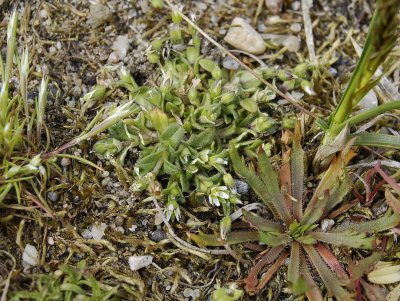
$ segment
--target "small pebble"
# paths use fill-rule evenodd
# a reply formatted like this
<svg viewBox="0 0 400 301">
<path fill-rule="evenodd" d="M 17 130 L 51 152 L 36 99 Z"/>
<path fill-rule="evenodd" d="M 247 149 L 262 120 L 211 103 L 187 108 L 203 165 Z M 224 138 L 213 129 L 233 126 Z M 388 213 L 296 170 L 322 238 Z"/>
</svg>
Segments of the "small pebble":
<svg viewBox="0 0 400 301">
<path fill-rule="evenodd" d="M 112 14 L 111 14 L 110 10 L 107 6 L 100 4 L 90 5 L 90 10 L 87 23 L 93 27 L 97 27 L 103 24 L 110 19 Z"/>
<path fill-rule="evenodd" d="M 44 10 L 40 10 L 39 15 L 42 19 L 46 19 L 48 16 L 48 15 L 47 11 L 43 9 Z"/>
<path fill-rule="evenodd" d="M 61 161 L 61 166 L 65 167 L 70 165 L 71 163 L 71 159 L 69 158 L 62 158 Z"/>
<path fill-rule="evenodd" d="M 152 263 L 153 259 L 153 256 L 148 255 L 146 256 L 130 256 L 128 260 L 129 262 L 129 266 L 132 271 L 136 271 L 148 266 Z"/>
<path fill-rule="evenodd" d="M 158 230 L 153 231 L 150 236 L 150 238 L 152 241 L 159 242 L 167 238 L 167 237 L 166 233 L 162 230 L 160 229 L 156 229 Z"/>
<path fill-rule="evenodd" d="M 330 219 L 323 219 L 321 223 L 321 228 L 323 232 L 329 231 L 333 226 L 335 224 L 334 220 Z"/>
<path fill-rule="evenodd" d="M 105 230 L 107 227 L 108 226 L 104 223 L 99 224 L 101 225 L 93 225 L 91 230 L 91 234 L 94 240 L 101 240 L 104 235 L 105 231 Z"/>
<path fill-rule="evenodd" d="M 35 246 L 28 244 L 27 244 L 24 250 L 22 257 L 23 264 L 30 266 L 34 266 L 37 265 L 38 259 L 38 252 Z"/>
<path fill-rule="evenodd" d="M 239 63 L 234 60 L 233 59 L 229 57 L 225 57 L 222 62 L 222 64 L 225 69 L 232 70 L 237 70 L 239 67 Z"/>
<path fill-rule="evenodd" d="M 115 219 L 115 224 L 118 226 L 122 226 L 124 223 L 124 217 L 120 215 L 118 215 Z"/>
<path fill-rule="evenodd" d="M 123 60 L 126 56 L 129 48 L 129 41 L 127 37 L 122 35 L 121 35 L 117 37 L 112 46 L 112 48 L 117 56 L 118 56 L 119 60 Z"/>
<path fill-rule="evenodd" d="M 49 236 L 47 239 L 48 244 L 50 245 L 54 245 L 54 241 L 53 237 Z"/>
<path fill-rule="evenodd" d="M 250 188 L 248 184 L 245 182 L 240 180 L 234 179 L 234 187 L 236 191 L 239 195 L 244 195 L 248 193 Z"/>
<path fill-rule="evenodd" d="M 290 27 L 290 30 L 293 32 L 297 33 L 301 31 L 302 29 L 302 28 L 301 24 L 297 23 L 293 23 Z"/>
<path fill-rule="evenodd" d="M 231 26 L 227 34 L 224 39 L 227 43 L 236 48 L 253 54 L 261 54 L 265 52 L 266 48 L 266 44 L 260 34 L 249 24 L 242 18 L 236 17 L 232 22 Z"/>
<path fill-rule="evenodd" d="M 294 1 L 292 4 L 292 9 L 296 11 L 297 11 L 299 10 L 301 6 L 301 2 L 299 1 Z"/>
<path fill-rule="evenodd" d="M 265 0 L 265 3 L 268 9 L 274 14 L 279 14 L 281 12 L 283 3 L 283 0 Z"/>
<path fill-rule="evenodd" d="M 57 192 L 49 191 L 47 194 L 47 198 L 52 202 L 57 202 L 59 200 L 60 194 Z"/>
</svg>

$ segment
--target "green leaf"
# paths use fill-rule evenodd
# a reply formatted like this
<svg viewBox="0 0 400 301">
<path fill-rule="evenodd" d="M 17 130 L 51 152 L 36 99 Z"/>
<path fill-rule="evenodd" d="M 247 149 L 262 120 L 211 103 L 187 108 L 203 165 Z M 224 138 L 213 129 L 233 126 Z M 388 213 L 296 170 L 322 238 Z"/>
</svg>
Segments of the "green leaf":
<svg viewBox="0 0 400 301">
<path fill-rule="evenodd" d="M 278 213 L 285 223 L 288 225 L 292 222 L 292 218 L 289 212 L 288 206 L 287 205 L 285 199 L 282 194 L 279 187 L 277 174 L 273 169 L 269 159 L 266 154 L 264 150 L 260 150 L 258 154 L 259 166 L 261 175 L 261 179 L 264 183 L 269 194 L 271 198 L 272 203 Z"/>
<path fill-rule="evenodd" d="M 171 124 L 164 130 L 160 137 L 160 140 L 165 143 L 166 143 L 173 148 L 176 148 L 182 141 L 184 134 L 184 128 L 177 124 Z"/>
<path fill-rule="evenodd" d="M 267 190 L 266 186 L 255 173 L 254 170 L 251 170 L 244 165 L 237 151 L 234 147 L 231 147 L 230 154 L 234 170 L 239 176 L 243 177 L 264 203 L 272 212 L 276 212 L 276 211 L 272 203 L 272 199 Z"/>
<path fill-rule="evenodd" d="M 274 247 L 288 244 L 292 239 L 289 235 L 273 232 L 269 232 L 259 231 L 259 241 L 264 243 L 269 246 Z"/>
<path fill-rule="evenodd" d="M 369 233 L 377 233 L 391 229 L 397 226 L 400 222 L 400 214 L 386 214 L 386 215 L 378 219 L 371 221 L 359 223 L 352 223 L 345 225 L 341 225 L 333 230 L 334 233 L 350 230 L 360 233 L 364 232 Z"/>
<path fill-rule="evenodd" d="M 63 291 L 69 291 L 73 292 L 77 294 L 85 294 L 85 292 L 82 288 L 77 285 L 69 283 L 63 283 L 62 285 L 61 283 L 60 289 Z"/>
<path fill-rule="evenodd" d="M 225 241 L 222 240 L 219 235 L 215 234 L 207 234 L 200 232 L 196 235 L 197 234 L 189 234 L 189 238 L 193 240 L 197 244 L 201 246 L 209 246 L 214 247 L 219 246 L 223 246 L 226 244 L 230 245 L 242 243 L 246 242 L 257 241 L 259 236 L 258 232 L 252 231 L 239 231 L 227 233 L 227 237 Z"/>
<path fill-rule="evenodd" d="M 249 98 L 247 98 L 240 101 L 241 108 L 242 107 L 246 110 L 251 113 L 255 113 L 259 110 L 257 102 L 253 99 Z"/>
<path fill-rule="evenodd" d="M 310 234 L 313 238 L 319 241 L 334 245 L 341 246 L 345 246 L 350 248 L 354 248 L 371 249 L 376 245 L 376 237 L 367 237 L 365 233 L 359 233 L 349 230 L 341 233 L 312 232 Z"/>
<path fill-rule="evenodd" d="M 199 149 L 205 147 L 209 145 L 214 141 L 215 135 L 215 129 L 213 128 L 207 128 L 207 129 L 196 135 L 192 135 L 188 141 L 187 142 L 190 146 L 196 149 Z"/>
<path fill-rule="evenodd" d="M 296 282 L 297 284 L 300 279 L 300 246 L 298 242 L 293 242 L 291 245 L 291 251 L 288 268 L 287 277 L 290 284 L 291 284 L 291 288 L 293 292 L 297 294 L 301 292 L 297 291 L 298 287 L 295 288 Z"/>
<path fill-rule="evenodd" d="M 301 140 L 300 125 L 296 122 L 295 129 L 295 134 L 293 139 L 292 154 L 290 159 L 291 163 L 291 168 L 292 190 L 292 195 L 296 201 L 293 204 L 293 214 L 296 219 L 299 220 L 302 218 L 303 212 L 303 203 L 304 177 L 304 159 L 305 153 L 301 146 Z"/>
<path fill-rule="evenodd" d="M 164 160 L 163 167 L 163 171 L 168 174 L 170 175 L 174 175 L 181 171 L 181 169 L 167 160 Z"/>
<path fill-rule="evenodd" d="M 137 162 L 137 167 L 138 167 L 145 173 L 151 172 L 157 164 L 160 159 L 162 158 L 163 152 L 164 151 L 159 151 L 154 153 L 153 153 L 142 158 Z"/>
<path fill-rule="evenodd" d="M 350 301 L 354 300 L 351 294 L 346 290 L 342 287 L 339 280 L 327 266 L 321 258 L 313 246 L 308 245 L 304 245 L 303 247 L 324 283 L 329 292 L 335 296 L 337 300 L 346 300 Z"/>
<path fill-rule="evenodd" d="M 368 133 L 364 132 L 362 133 L 358 133 L 352 134 L 348 137 L 350 138 L 357 137 L 357 138 L 354 143 L 355 146 L 367 146 L 382 147 L 400 149 L 400 135 L 393 135 L 374 133 Z"/>
<path fill-rule="evenodd" d="M 259 230 L 266 232 L 276 232 L 283 233 L 283 227 L 280 225 L 267 220 L 253 213 L 243 210 L 243 215 L 246 222 L 250 223 L 250 225 L 258 229 Z"/>
<path fill-rule="evenodd" d="M 358 261 L 357 265 L 353 264 L 355 263 L 350 263 L 349 267 L 349 271 L 351 276 L 351 281 L 355 281 L 359 279 L 366 273 L 370 270 L 371 270 L 374 265 L 382 258 L 382 253 L 380 252 L 375 252 L 371 256 L 361 259 L 363 260 Z"/>
</svg>

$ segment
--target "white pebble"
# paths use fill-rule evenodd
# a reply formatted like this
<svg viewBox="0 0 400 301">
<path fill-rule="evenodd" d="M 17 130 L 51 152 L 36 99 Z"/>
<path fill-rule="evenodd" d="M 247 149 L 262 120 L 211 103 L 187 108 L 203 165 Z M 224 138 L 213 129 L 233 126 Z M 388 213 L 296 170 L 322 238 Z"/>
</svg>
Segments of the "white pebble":
<svg viewBox="0 0 400 301">
<path fill-rule="evenodd" d="M 301 42 L 299 38 L 291 35 L 292 36 L 288 36 L 283 42 L 283 45 L 287 47 L 289 51 L 293 52 L 297 52 L 300 48 L 300 42 Z"/>
<path fill-rule="evenodd" d="M 91 230 L 91 234 L 94 240 L 101 240 L 104 235 L 105 230 L 107 227 L 107 225 L 103 223 L 99 224 L 101 225 L 93 225 Z"/>
<path fill-rule="evenodd" d="M 54 245 L 54 241 L 53 237 L 49 236 L 47 240 L 48 244 L 50 245 Z"/>
<path fill-rule="evenodd" d="M 121 35 L 117 37 L 113 44 L 112 48 L 121 61 L 122 60 L 126 57 L 129 47 L 129 41 L 127 37 L 122 35 Z"/>
<path fill-rule="evenodd" d="M 37 265 L 38 261 L 38 253 L 37 249 L 33 245 L 27 244 L 25 248 L 22 256 L 23 264 L 30 266 L 34 266 Z"/>
<path fill-rule="evenodd" d="M 227 57 L 225 59 L 224 57 L 222 64 L 225 69 L 232 70 L 237 70 L 239 67 L 239 63 L 232 59 L 233 58 Z"/>
<path fill-rule="evenodd" d="M 291 23 L 290 29 L 291 31 L 296 33 L 300 32 L 302 28 L 300 23 L 293 23 L 292 25 Z"/>
<path fill-rule="evenodd" d="M 148 255 L 146 256 L 130 256 L 128 260 L 129 260 L 129 266 L 132 271 L 136 271 L 148 266 L 152 263 L 153 259 L 153 256 Z"/>
<path fill-rule="evenodd" d="M 265 3 L 267 7 L 273 14 L 277 14 L 281 12 L 282 8 L 283 1 L 281 0 L 265 0 Z"/>
<path fill-rule="evenodd" d="M 231 27 L 228 32 L 224 39 L 227 43 L 238 49 L 254 54 L 261 54 L 265 52 L 266 48 L 266 44 L 260 34 L 243 19 L 238 17 L 236 17 L 232 22 Z"/>
</svg>

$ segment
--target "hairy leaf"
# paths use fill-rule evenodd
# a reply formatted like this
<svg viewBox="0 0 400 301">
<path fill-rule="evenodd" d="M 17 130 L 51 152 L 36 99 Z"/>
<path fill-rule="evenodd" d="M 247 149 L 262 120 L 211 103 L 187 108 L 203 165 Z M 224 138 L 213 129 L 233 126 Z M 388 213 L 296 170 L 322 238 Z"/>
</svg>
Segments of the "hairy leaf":
<svg viewBox="0 0 400 301">
<path fill-rule="evenodd" d="M 341 225 L 333 230 L 333 232 L 342 232 L 347 230 L 351 230 L 360 233 L 364 232 L 369 233 L 374 233 L 380 232 L 391 229 L 397 226 L 400 222 L 400 214 L 386 214 L 386 215 L 378 219 L 371 221 L 359 223 L 350 223 L 346 225 Z"/>
<path fill-rule="evenodd" d="M 302 198 L 303 200 L 304 178 L 304 152 L 301 146 L 301 138 L 300 127 L 298 122 L 295 127 L 295 132 L 293 140 L 293 149 L 291 157 L 291 166 L 292 188 L 292 195 L 296 200 L 293 204 L 293 214 L 294 216 L 299 222 L 302 217 L 303 213 L 303 205 Z"/>
<path fill-rule="evenodd" d="M 288 235 L 286 234 L 282 234 L 274 232 L 267 232 L 259 231 L 259 240 L 267 245 L 272 247 L 276 246 L 285 245 L 291 241 L 293 239 Z"/>
<path fill-rule="evenodd" d="M 255 293 L 258 282 L 258 275 L 259 273 L 265 265 L 272 263 L 280 254 L 283 251 L 284 247 L 282 246 L 277 246 L 279 247 L 274 247 L 269 250 L 257 263 L 250 271 L 248 275 L 245 280 L 245 290 L 250 293 Z"/>
<path fill-rule="evenodd" d="M 264 150 L 260 150 L 258 154 L 259 165 L 261 174 L 261 179 L 264 183 L 271 197 L 271 201 L 276 210 L 281 218 L 282 218 L 286 225 L 289 225 L 292 221 L 286 202 L 280 190 L 276 173 L 273 169 L 269 159 L 266 154 Z"/>
<path fill-rule="evenodd" d="M 276 211 L 272 203 L 272 199 L 265 185 L 256 174 L 253 170 L 251 170 L 244 165 L 236 149 L 232 146 L 230 153 L 231 158 L 234 170 L 239 176 L 243 177 L 246 181 L 252 188 L 264 203 L 272 212 L 276 212 Z"/>
<path fill-rule="evenodd" d="M 243 210 L 243 215 L 246 222 L 250 223 L 250 225 L 258 229 L 259 230 L 266 232 L 276 232 L 283 233 L 283 227 L 280 225 L 273 222 L 267 220 L 253 213 Z"/>
<path fill-rule="evenodd" d="M 252 231 L 238 231 L 236 232 L 231 232 L 227 234 L 226 240 L 222 240 L 219 235 L 215 234 L 207 234 L 200 232 L 197 234 L 189 234 L 189 238 L 196 242 L 199 246 L 223 246 L 226 244 L 232 245 L 233 244 L 237 244 L 245 242 L 258 241 L 258 232 Z"/>
<path fill-rule="evenodd" d="M 338 233 L 314 232 L 310 233 L 311 236 L 317 240 L 326 243 L 339 246 L 344 246 L 352 248 L 372 249 L 376 242 L 375 237 L 367 237 L 365 233 L 358 233 L 354 231 L 348 230 L 347 231 Z"/>
<path fill-rule="evenodd" d="M 291 286 L 294 293 L 302 293 L 300 292 L 295 292 L 294 289 L 294 284 L 298 282 L 300 278 L 300 244 L 297 242 L 293 242 L 291 245 L 291 251 L 289 263 L 288 267 L 287 278 Z"/>
<path fill-rule="evenodd" d="M 341 286 L 339 280 L 326 265 L 321 258 L 319 254 L 318 254 L 313 246 L 305 245 L 303 247 L 307 254 L 317 271 L 330 293 L 331 293 L 339 300 L 354 300 L 351 294 Z"/>
<path fill-rule="evenodd" d="M 301 267 L 300 265 L 301 270 L 301 274 L 305 281 L 307 286 L 307 289 L 305 293 L 309 301 L 323 301 L 323 297 L 321 292 L 314 280 L 307 266 L 308 266 L 305 257 L 304 253 L 302 253 L 301 256 Z"/>
</svg>

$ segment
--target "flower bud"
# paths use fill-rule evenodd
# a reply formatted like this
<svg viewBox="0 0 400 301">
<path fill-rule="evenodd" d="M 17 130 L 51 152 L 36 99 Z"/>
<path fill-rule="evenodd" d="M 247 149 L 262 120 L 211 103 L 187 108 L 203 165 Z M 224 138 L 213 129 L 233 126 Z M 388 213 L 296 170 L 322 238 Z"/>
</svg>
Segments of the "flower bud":
<svg viewBox="0 0 400 301">
<path fill-rule="evenodd" d="M 220 225 L 220 236 L 222 240 L 226 240 L 227 236 L 227 234 L 231 232 L 231 224 L 232 224 L 230 216 L 226 216 L 221 220 Z"/>
<path fill-rule="evenodd" d="M 99 141 L 95 143 L 93 147 L 93 151 L 99 155 L 104 156 L 102 157 L 107 157 L 115 154 L 122 150 L 123 147 L 121 142 L 116 139 L 112 138 L 106 138 L 104 139 Z"/>
<path fill-rule="evenodd" d="M 234 180 L 231 174 L 229 173 L 227 173 L 223 175 L 223 182 L 224 182 L 226 186 L 231 187 L 233 187 L 235 185 Z"/>
</svg>

